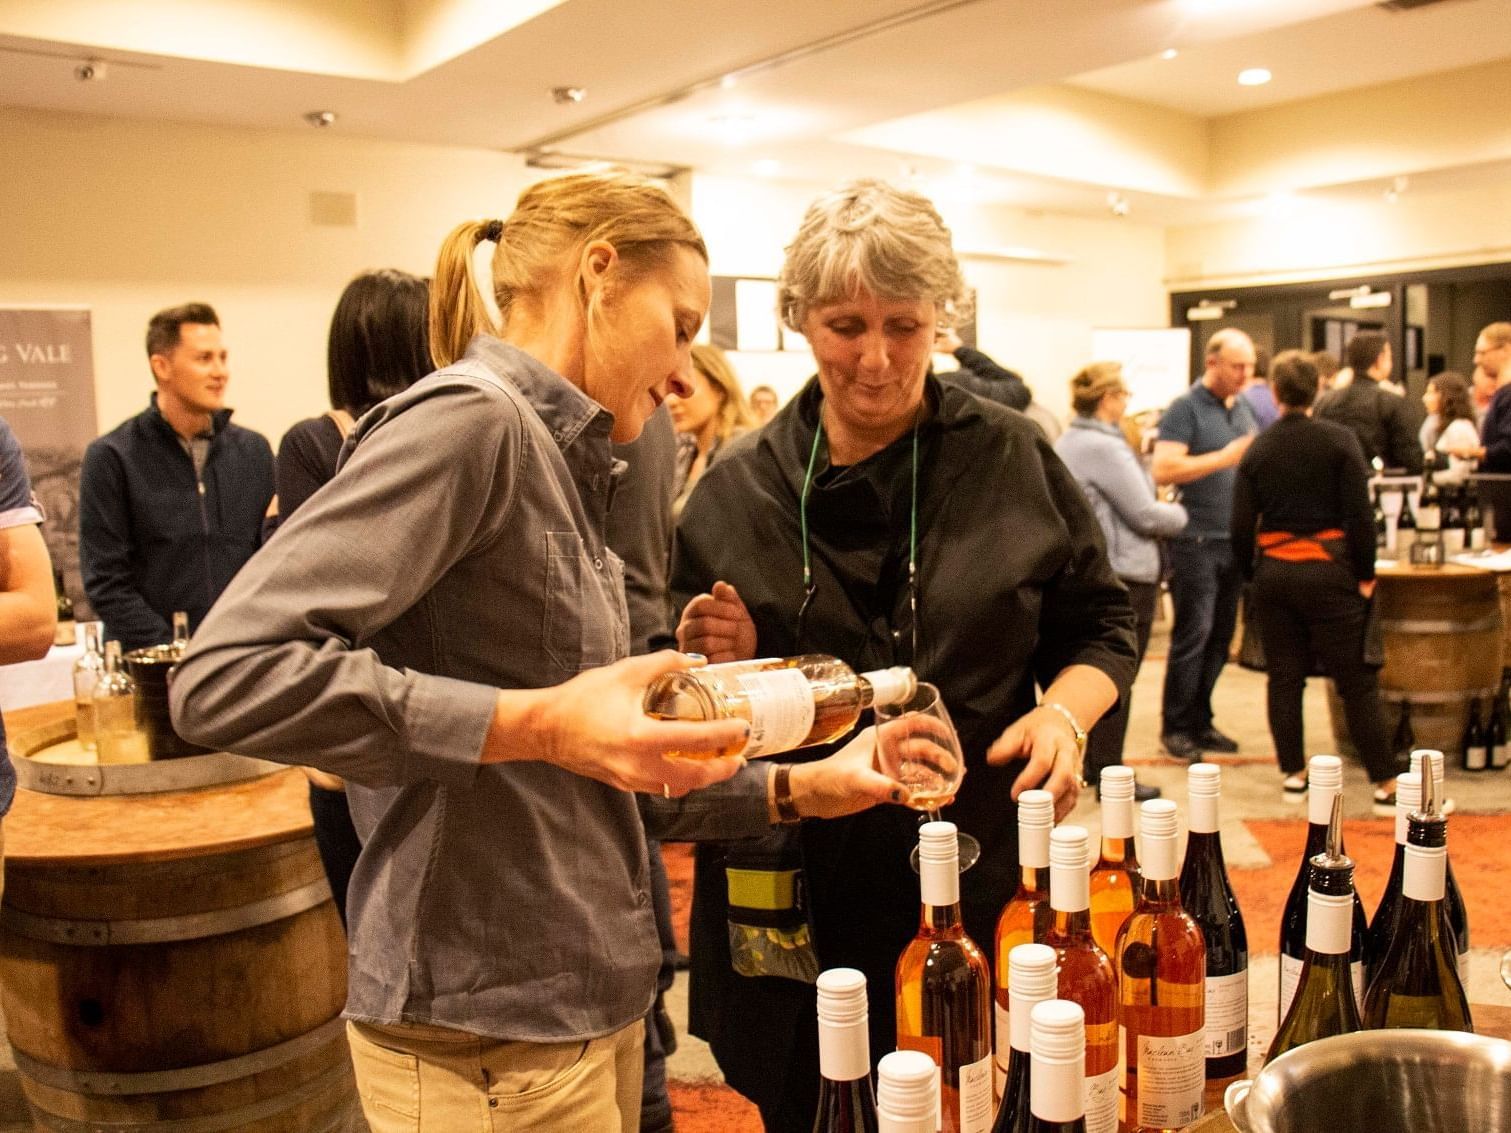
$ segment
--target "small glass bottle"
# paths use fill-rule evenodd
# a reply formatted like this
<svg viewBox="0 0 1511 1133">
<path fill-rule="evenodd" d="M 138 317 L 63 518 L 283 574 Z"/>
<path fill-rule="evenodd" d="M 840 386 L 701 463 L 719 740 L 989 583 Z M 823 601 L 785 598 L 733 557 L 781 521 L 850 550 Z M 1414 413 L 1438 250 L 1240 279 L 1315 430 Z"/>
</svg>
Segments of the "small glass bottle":
<svg viewBox="0 0 1511 1133">
<path fill-rule="evenodd" d="M 848 665 L 828 655 L 811 654 L 787 658 L 774 658 L 713 665 L 663 674 L 648 687 L 643 700 L 643 711 L 655 719 L 697 721 L 740 718 L 750 724 L 750 738 L 742 745 L 714 754 L 756 757 L 829 742 L 847 734 L 865 709 L 875 705 L 903 703 L 911 699 L 918 685 L 912 669 L 900 667 L 858 674 Z"/>
<path fill-rule="evenodd" d="M 187 611 L 175 611 L 172 616 L 172 638 L 168 647 L 170 658 L 175 661 L 182 659 L 187 649 L 189 641 L 189 621 Z"/>
<path fill-rule="evenodd" d="M 94 691 L 105 670 L 105 662 L 101 642 L 104 623 L 97 621 L 83 623 L 85 651 L 75 662 L 72 675 L 75 707 L 76 731 L 79 744 L 86 751 L 97 751 L 94 702 Z"/>
<path fill-rule="evenodd" d="M 105 646 L 105 672 L 97 683 L 94 692 L 95 722 L 99 762 L 103 764 L 146 763 L 150 758 L 147 740 L 140 718 L 135 684 L 123 664 L 119 641 L 111 640 Z"/>
</svg>

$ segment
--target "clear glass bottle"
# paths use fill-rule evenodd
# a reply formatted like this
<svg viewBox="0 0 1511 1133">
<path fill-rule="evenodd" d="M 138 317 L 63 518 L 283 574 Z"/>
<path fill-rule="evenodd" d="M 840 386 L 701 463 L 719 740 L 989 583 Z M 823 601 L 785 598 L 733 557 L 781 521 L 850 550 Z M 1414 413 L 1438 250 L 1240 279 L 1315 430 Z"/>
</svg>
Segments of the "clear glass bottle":
<svg viewBox="0 0 1511 1133">
<path fill-rule="evenodd" d="M 72 675 L 75 708 L 76 734 L 81 747 L 86 751 L 97 751 L 94 700 L 94 691 L 105 670 L 105 663 L 102 645 L 103 623 L 98 621 L 83 622 L 84 652 L 74 663 Z"/>
<path fill-rule="evenodd" d="M 1205 1033 L 1206 1076 L 1210 1080 L 1234 1077 L 1245 1073 L 1248 1047 L 1248 988 L 1249 964 L 1246 929 L 1226 868 L 1218 825 L 1222 769 L 1213 764 L 1199 763 L 1188 768 L 1188 797 L 1189 835 L 1180 877 L 1182 905 L 1201 929 L 1206 946 Z"/>
<path fill-rule="evenodd" d="M 119 641 L 111 640 L 105 646 L 105 670 L 94 689 L 94 710 L 99 762 L 103 764 L 144 763 L 150 760 L 149 748 L 141 719 L 135 684 L 124 666 Z"/>
<path fill-rule="evenodd" d="M 1119 1024 L 1117 975 L 1111 959 L 1096 943 L 1092 934 L 1089 906 L 1089 834 L 1083 826 L 1065 825 L 1052 832 L 1050 852 L 1050 883 L 1052 922 L 1042 941 L 1055 950 L 1058 967 L 1057 998 L 1079 1005 L 1083 1013 L 1085 1061 L 1084 1072 L 1084 1121 L 1088 1133 L 1117 1133 Z"/>
<path fill-rule="evenodd" d="M 1446 888 L 1444 901 L 1450 927 L 1454 935 L 1460 977 L 1467 987 L 1471 941 L 1467 907 L 1458 884 L 1450 855 L 1446 863 Z M 1430 766 L 1437 800 L 1446 817 L 1445 756 L 1440 750 L 1423 748 L 1412 751 L 1410 759 L 1410 770 L 1418 776 L 1418 798 L 1406 812 L 1406 822 L 1401 822 L 1398 792 L 1398 853 L 1406 843 L 1409 830 L 1409 815 L 1419 809 L 1421 776 L 1425 774 L 1424 761 Z M 1389 931 L 1381 943 L 1381 956 L 1390 936 Z M 1368 981 L 1372 981 L 1373 972 L 1367 972 Z M 1395 895 L 1399 898 L 1399 887 Z"/>
<path fill-rule="evenodd" d="M 1084 1080 L 1085 1049 L 1084 1014 L 1077 1004 L 1062 1000 L 1052 1000 L 1036 1005 L 1032 1012 L 1031 1117 L 1026 1133 L 1086 1133 Z"/>
<path fill-rule="evenodd" d="M 823 971 L 817 979 L 817 1005 L 820 1075 L 819 1105 L 812 1133 L 877 1133 L 877 1115 L 870 1074 L 867 986 L 864 974 L 852 968 L 836 968 Z"/>
<path fill-rule="evenodd" d="M 1266 1055 L 1266 1063 L 1296 1047 L 1315 1040 L 1362 1030 L 1359 1006 L 1355 996 L 1350 960 L 1354 893 L 1352 860 L 1344 854 L 1342 846 L 1342 795 L 1335 796 L 1326 849 L 1310 859 L 1306 954 L 1295 994 Z"/>
<path fill-rule="evenodd" d="M 657 719 L 699 721 L 721 719 L 743 719 L 752 726 L 748 742 L 714 754 L 756 757 L 829 742 L 845 735 L 857 722 L 862 712 L 874 704 L 898 704 L 911 699 L 918 684 L 912 669 L 898 667 L 859 674 L 843 662 L 827 655 L 811 654 L 787 658 L 774 658 L 714 665 L 664 674 L 649 685 L 642 701 L 645 713 Z M 688 753 L 688 758 L 707 758 L 702 754 Z"/>
<path fill-rule="evenodd" d="M 1480 701 L 1475 697 L 1470 703 L 1470 712 L 1468 722 L 1461 738 L 1461 765 L 1465 771 L 1478 772 L 1487 770 L 1490 762 L 1489 739 L 1488 730 L 1481 724 Z"/>
<path fill-rule="evenodd" d="M 895 973 L 898 1048 L 922 1051 L 934 1059 L 941 1071 L 942 1133 L 988 1133 L 993 1114 L 991 978 L 986 956 L 965 932 L 960 911 L 958 854 L 955 824 L 947 822 L 926 822 L 919 831 L 921 906 L 919 933 L 900 956 Z"/>
<path fill-rule="evenodd" d="M 1283 1019 L 1290 1005 L 1305 957 L 1307 933 L 1308 900 L 1311 858 L 1325 851 L 1334 798 L 1342 792 L 1342 762 L 1336 755 L 1313 755 L 1308 764 L 1308 829 L 1306 842 L 1297 876 L 1288 895 L 1282 916 L 1280 942 L 1280 990 L 1278 1019 Z M 1362 902 L 1355 892 L 1351 958 L 1356 997 L 1362 1004 L 1365 978 L 1364 964 L 1367 924 Z"/>
<path fill-rule="evenodd" d="M 1133 908 L 1139 887 L 1139 867 L 1134 838 L 1135 783 L 1132 770 L 1122 766 L 1104 768 L 1100 780 L 1101 845 L 1099 859 L 1091 872 L 1090 887 L 1092 930 L 1097 944 L 1110 956 L 1114 956 L 1118 931 Z"/>
<path fill-rule="evenodd" d="M 1205 1076 L 1205 946 L 1200 929 L 1182 907 L 1178 884 L 1176 806 L 1171 800 L 1159 799 L 1144 803 L 1141 814 L 1142 845 L 1141 886 L 1136 907 L 1119 932 L 1116 956 L 1119 978 L 1122 1061 L 1120 1072 L 1120 1108 L 1126 1133 L 1175 1133 L 1203 1115 Z"/>
<path fill-rule="evenodd" d="M 1018 831 L 1020 876 L 1018 888 L 1000 913 L 995 929 L 994 954 L 996 958 L 994 995 L 997 1021 L 995 1041 L 998 1079 L 1005 1073 L 1009 1054 L 1009 1037 L 1004 1022 L 1010 1006 L 1011 954 L 1019 945 L 1042 942 L 1052 919 L 1049 896 L 1050 839 L 1054 823 L 1054 799 L 1052 793 L 1042 790 L 1027 790 L 1018 799 Z"/>
<path fill-rule="evenodd" d="M 1013 949 L 1011 982 L 1008 1009 L 1000 1009 L 996 1020 L 999 1068 L 1003 1073 L 998 1111 L 991 1133 L 1024 1133 L 1030 1118 L 1031 1058 L 1031 1013 L 1036 1004 L 1056 998 L 1058 981 L 1056 952 L 1046 944 L 1019 944 Z"/>
<path fill-rule="evenodd" d="M 1403 875 L 1401 912 L 1378 971 L 1367 992 L 1363 1010 L 1365 1025 L 1370 1028 L 1419 1028 L 1473 1032 L 1468 999 L 1458 972 L 1453 935 L 1446 910 L 1447 820 L 1441 813 L 1433 778 L 1424 767 L 1422 775 L 1422 808 L 1410 816 Z"/>
</svg>

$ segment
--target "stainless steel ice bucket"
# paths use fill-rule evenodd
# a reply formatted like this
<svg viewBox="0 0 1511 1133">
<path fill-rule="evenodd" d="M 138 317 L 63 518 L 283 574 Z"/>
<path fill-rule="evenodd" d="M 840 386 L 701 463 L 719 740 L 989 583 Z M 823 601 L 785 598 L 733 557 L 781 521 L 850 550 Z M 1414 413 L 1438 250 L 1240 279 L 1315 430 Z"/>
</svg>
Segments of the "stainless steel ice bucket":
<svg viewBox="0 0 1511 1133">
<path fill-rule="evenodd" d="M 1511 1133 L 1511 1042 L 1456 1032 L 1380 1029 L 1316 1041 L 1286 1053 L 1265 1067 L 1253 1081 L 1230 1085 L 1224 1100 L 1226 1111 L 1240 1133 Z"/>
</svg>

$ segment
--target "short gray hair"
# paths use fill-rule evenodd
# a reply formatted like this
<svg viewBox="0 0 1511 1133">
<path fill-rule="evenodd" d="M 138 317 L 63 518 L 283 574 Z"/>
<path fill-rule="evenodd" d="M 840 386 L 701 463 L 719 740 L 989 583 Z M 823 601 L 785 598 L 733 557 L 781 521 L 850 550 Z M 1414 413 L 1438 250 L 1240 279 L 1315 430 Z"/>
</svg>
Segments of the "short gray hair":
<svg viewBox="0 0 1511 1133">
<path fill-rule="evenodd" d="M 809 206 L 794 240 L 787 246 L 778 285 L 778 310 L 786 326 L 799 332 L 810 307 L 845 300 L 863 288 L 884 299 L 929 299 L 937 305 L 940 323 L 953 326 L 970 318 L 971 299 L 952 246 L 951 234 L 933 204 L 923 196 L 874 179 L 857 180 L 821 196 Z"/>
</svg>

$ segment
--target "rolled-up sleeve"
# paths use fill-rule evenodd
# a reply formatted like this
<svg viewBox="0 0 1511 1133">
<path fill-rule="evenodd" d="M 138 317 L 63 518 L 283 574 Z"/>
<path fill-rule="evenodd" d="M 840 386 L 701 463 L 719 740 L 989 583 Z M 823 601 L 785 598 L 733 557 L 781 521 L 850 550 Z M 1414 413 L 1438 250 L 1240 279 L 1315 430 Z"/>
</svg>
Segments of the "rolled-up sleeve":
<svg viewBox="0 0 1511 1133">
<path fill-rule="evenodd" d="M 526 441 L 518 409 L 510 400 L 472 384 L 439 385 L 432 395 L 365 422 L 360 442 L 329 488 L 310 500 L 238 574 L 197 633 L 172 683 L 174 725 L 192 742 L 291 763 L 308 763 L 371 786 L 399 785 L 428 778 L 464 786 L 476 776 L 480 752 L 495 708 L 496 689 L 423 670 L 442 667 L 421 645 L 400 663 L 388 663 L 368 643 L 401 616 L 424 604 L 433 586 L 459 559 L 494 540 L 505 529 Z M 438 653 L 444 627 L 436 625 L 429 648 Z"/>
</svg>

